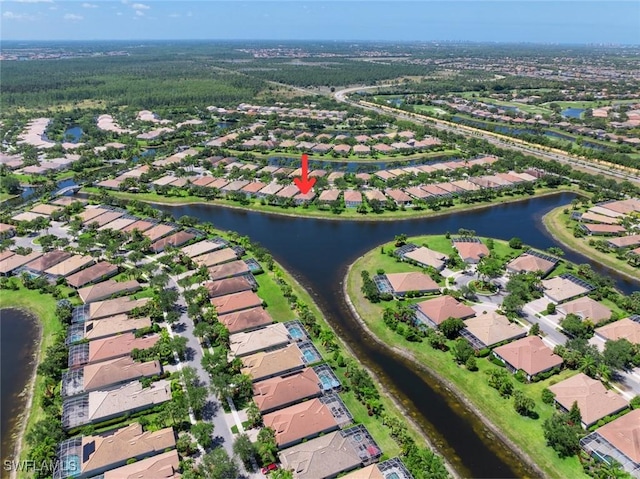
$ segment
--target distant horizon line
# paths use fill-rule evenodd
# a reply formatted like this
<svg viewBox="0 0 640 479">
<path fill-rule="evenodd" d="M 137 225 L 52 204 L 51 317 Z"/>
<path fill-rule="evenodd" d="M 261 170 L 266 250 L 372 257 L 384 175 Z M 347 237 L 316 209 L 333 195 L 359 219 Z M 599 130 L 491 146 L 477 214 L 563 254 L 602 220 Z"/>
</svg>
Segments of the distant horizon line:
<svg viewBox="0 0 640 479">
<path fill-rule="evenodd" d="M 640 43 L 592 42 L 581 42 L 577 43 L 563 42 L 517 41 L 444 40 L 390 40 L 356 39 L 333 40 L 329 39 L 218 39 L 213 38 L 207 39 L 188 38 L 174 39 L 138 39 L 134 38 L 128 39 L 16 39 L 0 39 L 1 42 L 28 43 L 88 43 L 111 42 L 213 42 L 230 43 L 234 42 L 241 43 L 330 43 L 334 44 L 355 43 L 402 44 L 461 44 L 492 45 L 524 45 L 547 46 L 585 46 L 620 47 L 640 47 Z"/>
</svg>

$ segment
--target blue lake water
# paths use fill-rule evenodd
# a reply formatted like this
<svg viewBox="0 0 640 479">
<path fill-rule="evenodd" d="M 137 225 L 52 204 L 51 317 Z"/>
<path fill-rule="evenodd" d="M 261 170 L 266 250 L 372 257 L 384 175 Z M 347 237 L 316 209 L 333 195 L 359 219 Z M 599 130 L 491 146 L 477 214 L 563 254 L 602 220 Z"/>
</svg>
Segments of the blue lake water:
<svg viewBox="0 0 640 479">
<path fill-rule="evenodd" d="M 585 109 L 579 108 L 567 108 L 561 112 L 562 117 L 573 118 L 580 118 Z"/>
<path fill-rule="evenodd" d="M 67 141 L 71 143 L 78 143 L 80 139 L 84 133 L 82 129 L 78 126 L 68 128 L 69 129 L 65 130 L 64 135 L 65 141 Z"/>
</svg>

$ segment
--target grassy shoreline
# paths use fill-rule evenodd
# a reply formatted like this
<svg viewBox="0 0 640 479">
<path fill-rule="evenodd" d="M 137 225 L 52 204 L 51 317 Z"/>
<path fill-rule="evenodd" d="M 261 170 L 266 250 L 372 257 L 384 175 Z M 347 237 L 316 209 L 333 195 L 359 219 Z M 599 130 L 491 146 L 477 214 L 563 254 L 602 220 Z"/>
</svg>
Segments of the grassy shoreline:
<svg viewBox="0 0 640 479">
<path fill-rule="evenodd" d="M 297 207 L 291 211 L 275 206 L 255 204 L 248 206 L 242 206 L 228 200 L 218 199 L 209 202 L 198 197 L 189 196 L 181 197 L 167 197 L 152 193 L 132 193 L 116 191 L 112 191 L 108 193 L 117 198 L 129 200 L 136 200 L 152 204 L 168 206 L 211 205 L 246 211 L 251 211 L 288 217 L 296 217 L 342 221 L 365 221 L 373 222 L 418 219 L 443 216 L 451 213 L 484 209 L 500 204 L 506 204 L 563 193 L 573 193 L 580 194 L 579 188 L 575 187 L 554 188 L 539 189 L 534 195 L 522 195 L 501 197 L 489 202 L 474 204 L 459 204 L 436 211 L 429 210 L 415 211 L 410 210 L 402 211 L 386 211 L 380 214 L 369 213 L 365 215 L 359 214 L 353 209 L 347 209 L 340 216 L 327 211 L 310 210 Z M 90 187 L 81 189 L 81 193 L 96 194 L 101 190 L 94 187 Z"/>
<path fill-rule="evenodd" d="M 53 343 L 57 334 L 62 331 L 63 326 L 55 316 L 56 301 L 49 295 L 42 294 L 37 291 L 27 289 L 21 286 L 18 291 L 4 290 L 0 293 L 0 310 L 12 308 L 25 310 L 36 317 L 39 331 L 38 344 L 36 354 L 37 362 L 30 374 L 30 379 L 28 385 L 29 390 L 24 410 L 25 414 L 28 410 L 28 417 L 22 419 L 18 435 L 13 445 L 16 457 L 22 460 L 26 460 L 29 448 L 25 443 L 25 432 L 44 416 L 39 402 L 44 390 L 44 379 L 37 374 L 37 367 L 42 361 L 47 348 Z"/>
<path fill-rule="evenodd" d="M 573 235 L 573 228 L 567 228 L 563 221 L 564 209 L 568 208 L 571 209 L 571 205 L 566 205 L 554 209 L 542 217 L 543 223 L 546 229 L 552 236 L 557 241 L 567 248 L 584 255 L 594 261 L 612 269 L 618 273 L 632 280 L 637 280 L 640 271 L 624 261 L 618 259 L 609 254 L 599 251 L 594 248 L 589 246 L 586 242 L 592 237 L 576 238 Z"/>
<path fill-rule="evenodd" d="M 388 246 L 388 244 L 379 246 L 359 258 L 350 266 L 343 282 L 346 296 L 351 303 L 350 306 L 368 334 L 380 343 L 397 352 L 420 367 L 424 367 L 466 404 L 490 430 L 500 437 L 530 465 L 544 477 L 586 477 L 577 457 L 566 459 L 559 459 L 555 452 L 545 445 L 542 430 L 544 419 L 553 413 L 553 406 L 540 402 L 540 391 L 553 380 L 558 381 L 570 375 L 572 371 L 564 371 L 559 375 L 537 383 L 527 384 L 525 392 L 536 401 L 536 410 L 541 417 L 537 420 L 521 417 L 513 409 L 510 403 L 503 399 L 485 383 L 483 372 L 497 366 L 485 360 L 477 360 L 480 371 L 472 373 L 456 365 L 449 353 L 434 350 L 424 343 L 411 343 L 389 329 L 382 321 L 382 305 L 369 303 L 363 296 L 360 290 L 362 283 L 360 271 L 365 269 L 371 272 L 376 270 L 376 255 L 380 254 L 380 246 Z"/>
</svg>

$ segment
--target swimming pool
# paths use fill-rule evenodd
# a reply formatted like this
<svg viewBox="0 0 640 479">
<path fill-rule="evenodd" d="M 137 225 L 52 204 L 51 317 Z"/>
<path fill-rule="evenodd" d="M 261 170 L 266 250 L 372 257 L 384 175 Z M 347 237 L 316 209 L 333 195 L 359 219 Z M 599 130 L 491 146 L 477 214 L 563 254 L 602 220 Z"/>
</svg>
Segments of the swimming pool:
<svg viewBox="0 0 640 479">
<path fill-rule="evenodd" d="M 292 338 L 297 340 L 306 337 L 305 333 L 304 333 L 300 327 L 293 325 L 288 327 L 288 330 Z"/>
</svg>

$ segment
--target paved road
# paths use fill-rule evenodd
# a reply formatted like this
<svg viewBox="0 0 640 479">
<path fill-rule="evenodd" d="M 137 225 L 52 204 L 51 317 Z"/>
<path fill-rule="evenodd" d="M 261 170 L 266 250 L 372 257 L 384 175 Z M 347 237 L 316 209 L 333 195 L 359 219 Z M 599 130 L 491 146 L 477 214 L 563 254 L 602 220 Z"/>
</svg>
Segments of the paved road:
<svg viewBox="0 0 640 479">
<path fill-rule="evenodd" d="M 617 171 L 588 162 L 567 154 L 565 155 L 547 151 L 533 144 L 525 145 L 506 140 L 478 129 L 469 130 L 453 126 L 437 118 L 429 117 L 429 121 L 422 119 L 414 114 L 398 110 L 394 113 L 369 105 L 364 105 L 357 101 L 349 99 L 348 94 L 360 91 L 380 88 L 380 86 L 365 86 L 363 87 L 354 87 L 341 90 L 334 93 L 334 97 L 337 101 L 347 103 L 353 106 L 377 112 L 381 114 L 392 115 L 407 120 L 431 126 L 442 131 L 446 131 L 470 137 L 479 137 L 499 147 L 516 150 L 548 160 L 555 160 L 559 162 L 569 164 L 573 167 L 578 166 L 596 174 L 601 174 L 631 181 L 640 182 L 640 176 Z"/>
</svg>

